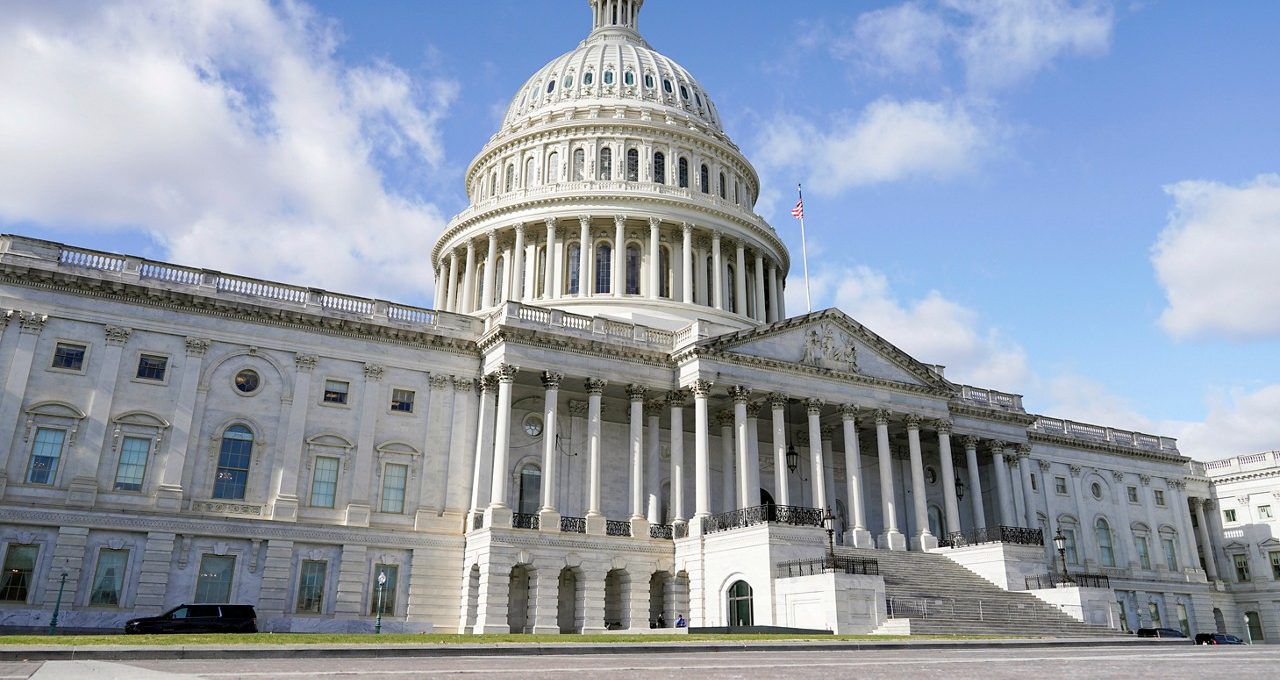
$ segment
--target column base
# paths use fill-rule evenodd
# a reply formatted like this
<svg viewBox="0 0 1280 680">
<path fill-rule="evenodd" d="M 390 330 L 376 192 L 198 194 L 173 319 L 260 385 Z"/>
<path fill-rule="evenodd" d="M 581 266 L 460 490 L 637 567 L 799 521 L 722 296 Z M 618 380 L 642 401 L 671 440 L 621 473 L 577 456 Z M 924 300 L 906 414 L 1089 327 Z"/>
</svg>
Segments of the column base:
<svg viewBox="0 0 1280 680">
<path fill-rule="evenodd" d="M 157 489 L 155 500 L 155 505 L 157 510 L 176 513 L 181 510 L 183 495 L 183 491 L 181 485 L 175 485 L 161 484 Z"/>
<path fill-rule="evenodd" d="M 276 499 L 272 505 L 271 512 L 271 519 L 279 521 L 296 522 L 299 505 L 299 499 L 295 496 L 282 496 Z"/>
<path fill-rule="evenodd" d="M 67 492 L 66 505 L 70 507 L 89 508 L 94 505 L 98 491 L 97 480 L 91 477 L 77 477 L 71 481 Z"/>
<path fill-rule="evenodd" d="M 531 633 L 537 635 L 556 635 L 560 634 L 559 626 L 540 626 L 536 625 L 532 627 Z"/>
<path fill-rule="evenodd" d="M 471 632 L 474 634 L 510 634 L 511 630 L 509 625 L 501 624 L 494 625 L 492 624 L 486 624 L 482 626 L 478 625 L 473 627 Z"/>
<path fill-rule="evenodd" d="M 539 531 L 543 532 L 556 533 L 560 533 L 561 514 L 555 510 L 544 509 L 538 513 L 539 521 Z M 556 627 L 554 632 L 558 632 L 558 627 Z M 534 631 L 537 634 L 537 625 Z"/>
<path fill-rule="evenodd" d="M 647 539 L 650 537 L 650 524 L 648 520 L 643 517 L 634 516 L 630 518 L 631 532 L 631 537 Z"/>
<path fill-rule="evenodd" d="M 511 509 L 507 506 L 494 504 L 485 509 L 484 516 L 484 526 L 491 528 L 505 528 L 509 529 L 512 527 L 513 513 Z"/>
<path fill-rule="evenodd" d="M 589 512 L 585 517 L 586 525 L 586 534 L 591 535 L 604 536 L 606 533 L 606 518 L 603 514 Z"/>
<path fill-rule="evenodd" d="M 875 543 L 871 534 L 867 529 L 853 529 L 846 538 L 846 544 L 858 548 L 864 548 L 875 549 Z"/>
<path fill-rule="evenodd" d="M 345 524 L 349 526 L 368 527 L 371 515 L 371 507 L 366 504 L 351 503 L 347 506 L 346 511 Z"/>
<path fill-rule="evenodd" d="M 929 551 L 938 547 L 938 539 L 930 533 L 926 532 L 911 539 L 912 550 L 919 551 Z"/>
<path fill-rule="evenodd" d="M 890 530 L 880 535 L 878 543 L 878 548 L 896 551 L 903 551 L 907 550 L 907 541 L 905 536 L 897 530 Z"/>
<path fill-rule="evenodd" d="M 456 513 L 440 515 L 435 508 L 420 508 L 415 512 L 414 523 L 414 530 L 420 532 L 436 530 L 450 532 L 456 531 L 460 522 L 460 518 Z"/>
</svg>

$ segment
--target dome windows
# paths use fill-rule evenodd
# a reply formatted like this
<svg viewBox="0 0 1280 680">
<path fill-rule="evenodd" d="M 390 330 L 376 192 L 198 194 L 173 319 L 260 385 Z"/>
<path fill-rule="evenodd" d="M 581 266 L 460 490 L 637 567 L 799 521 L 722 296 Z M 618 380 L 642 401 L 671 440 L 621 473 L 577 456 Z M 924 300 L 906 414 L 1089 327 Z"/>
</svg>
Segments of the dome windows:
<svg viewBox="0 0 1280 680">
<path fill-rule="evenodd" d="M 591 86 L 594 81 L 594 74 L 592 71 L 588 71 L 583 74 L 582 78 L 582 82 L 584 86 Z"/>
<path fill-rule="evenodd" d="M 553 77 L 553 79 L 549 80 L 546 87 L 546 92 L 549 94 L 554 92 L 556 85 L 556 81 Z"/>
<path fill-rule="evenodd" d="M 702 101 L 699 94 L 695 91 L 694 95 L 695 101 L 697 105 L 701 110 L 702 107 Z"/>
<path fill-rule="evenodd" d="M 689 93 L 687 88 L 683 84 L 679 86 L 680 93 L 682 98 L 687 101 L 689 98 Z"/>
<path fill-rule="evenodd" d="M 663 90 L 668 94 L 672 94 L 673 90 L 672 84 L 670 80 L 663 78 Z"/>
<path fill-rule="evenodd" d="M 655 84 L 652 74 L 645 73 L 644 78 L 644 87 L 647 89 L 653 89 Z"/>
<path fill-rule="evenodd" d="M 563 84 L 563 89 L 569 89 L 573 87 L 574 79 L 573 74 L 569 74 L 564 77 Z"/>
<path fill-rule="evenodd" d="M 623 81 L 625 86 L 634 86 L 635 82 L 635 75 L 633 71 L 628 70 L 624 72 L 624 76 Z"/>
<path fill-rule="evenodd" d="M 603 75 L 603 84 L 608 85 L 612 85 L 614 82 L 614 74 L 612 70 L 606 70 Z"/>
</svg>

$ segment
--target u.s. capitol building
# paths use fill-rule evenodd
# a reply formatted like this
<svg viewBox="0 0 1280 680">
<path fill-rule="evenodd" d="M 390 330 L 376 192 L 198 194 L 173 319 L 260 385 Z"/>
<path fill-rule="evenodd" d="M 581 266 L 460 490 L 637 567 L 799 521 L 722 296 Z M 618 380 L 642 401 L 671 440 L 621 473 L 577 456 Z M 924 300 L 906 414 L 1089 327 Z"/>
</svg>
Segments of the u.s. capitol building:
<svg viewBox="0 0 1280 680">
<path fill-rule="evenodd" d="M 370 630 L 379 607 L 386 630 L 563 633 L 671 626 L 681 614 L 695 627 L 755 625 L 857 632 L 1006 632 L 1084 634 L 1151 626 L 1227 632 L 1279 638 L 1280 546 L 1269 530 L 1277 461 L 1267 453 L 1204 467 L 1181 455 L 1172 439 L 1027 413 L 1018 395 L 949 382 L 941 368 L 910 356 L 838 310 L 789 316 L 783 297 L 792 263 L 774 228 L 752 210 L 760 189 L 754 168 L 724 132 L 712 98 L 684 68 L 650 48 L 635 29 L 642 0 L 590 0 L 592 31 L 580 45 L 539 69 L 515 94 L 499 128 L 465 172 L 470 207 L 452 219 L 429 257 L 437 275 L 434 310 L 12 236 L 0 237 L 0 626 L 46 626 L 60 597 L 60 625 L 104 629 L 184 603 L 253 603 L 262 628 L 283 631 Z"/>
</svg>

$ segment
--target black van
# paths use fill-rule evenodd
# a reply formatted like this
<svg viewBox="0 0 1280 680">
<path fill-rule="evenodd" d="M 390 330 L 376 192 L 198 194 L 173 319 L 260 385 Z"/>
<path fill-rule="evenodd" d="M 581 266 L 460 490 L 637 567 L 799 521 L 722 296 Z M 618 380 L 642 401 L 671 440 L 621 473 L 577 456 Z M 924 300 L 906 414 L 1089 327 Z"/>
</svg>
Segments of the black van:
<svg viewBox="0 0 1280 680">
<path fill-rule="evenodd" d="M 257 633 L 256 614 L 253 605 L 211 604 L 184 604 L 160 615 L 129 620 L 125 625 L 125 633 Z"/>
</svg>

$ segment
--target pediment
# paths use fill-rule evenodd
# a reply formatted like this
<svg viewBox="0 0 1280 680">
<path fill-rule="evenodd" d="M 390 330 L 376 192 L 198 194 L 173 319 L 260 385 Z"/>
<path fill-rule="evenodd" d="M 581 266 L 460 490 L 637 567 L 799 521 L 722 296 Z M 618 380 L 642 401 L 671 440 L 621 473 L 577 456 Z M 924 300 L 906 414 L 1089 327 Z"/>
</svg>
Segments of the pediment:
<svg viewBox="0 0 1280 680">
<path fill-rule="evenodd" d="M 837 309 L 829 309 L 772 324 L 706 340 L 698 345 L 708 355 L 719 354 L 769 360 L 842 374 L 855 374 L 902 384 L 952 391 L 957 388 L 926 366 Z"/>
</svg>

